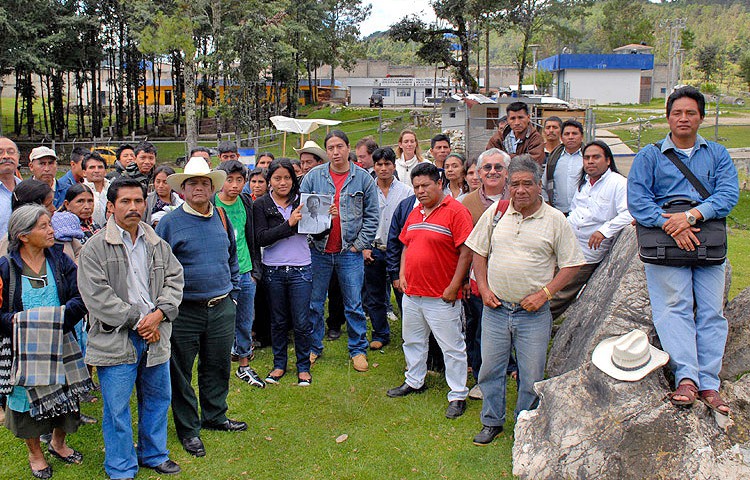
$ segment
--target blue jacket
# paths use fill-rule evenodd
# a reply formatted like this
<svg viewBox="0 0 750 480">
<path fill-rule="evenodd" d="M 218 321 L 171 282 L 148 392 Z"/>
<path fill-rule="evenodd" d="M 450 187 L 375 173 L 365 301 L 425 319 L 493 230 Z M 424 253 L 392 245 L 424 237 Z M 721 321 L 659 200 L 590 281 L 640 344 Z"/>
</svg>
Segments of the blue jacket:
<svg viewBox="0 0 750 480">
<path fill-rule="evenodd" d="M 403 245 L 399 238 L 408 217 L 415 207 L 416 195 L 411 195 L 400 202 L 396 209 L 392 218 L 388 236 L 386 254 L 386 266 L 388 275 L 392 279 L 398 279 L 400 271 L 400 263 Z"/>
<path fill-rule="evenodd" d="M 70 169 L 58 180 L 57 180 L 54 198 L 53 202 L 56 208 L 59 208 L 62 204 L 65 198 L 68 189 L 72 186 L 76 184 L 75 178 Z"/>
<path fill-rule="evenodd" d="M 667 219 L 661 216 L 663 212 L 661 205 L 678 197 L 686 197 L 701 203 L 697 208 L 706 220 L 726 217 L 739 201 L 739 188 L 737 171 L 725 147 L 719 144 L 707 141 L 698 134 L 694 150 L 689 158 L 682 152 L 676 149 L 668 134 L 661 146 L 661 150 L 654 145 L 649 145 L 637 154 L 628 176 L 628 208 L 633 217 L 642 225 L 661 227 Z M 702 199 L 696 190 L 679 170 L 663 153 L 673 148 L 677 155 L 704 185 L 710 194 L 708 198 Z"/>
<path fill-rule="evenodd" d="M 87 311 L 78 289 L 77 282 L 77 268 L 74 262 L 59 248 L 45 249 L 45 255 L 51 267 L 57 287 L 59 300 L 65 306 L 64 319 L 64 331 L 72 331 L 74 326 L 86 315 Z M 6 257 L 0 257 L 0 276 L 3 282 L 2 293 L 3 303 L 0 309 L 0 333 L 4 336 L 10 336 L 12 331 L 12 322 L 14 314 L 23 310 L 21 273 L 22 269 L 22 260 L 18 251 L 8 253 L 12 261 L 9 263 Z M 13 299 L 8 299 L 10 278 L 10 267 L 15 269 L 16 282 Z"/>
<path fill-rule="evenodd" d="M 372 248 L 378 225 L 379 217 L 379 203 L 376 184 L 367 171 L 350 162 L 350 169 L 340 193 L 340 215 L 342 238 L 342 251 L 348 250 L 353 246 L 359 251 Z M 335 186 L 330 173 L 329 164 L 326 163 L 315 167 L 304 176 L 300 189 L 301 193 L 307 193 L 335 195 Z M 328 240 L 328 233 L 313 236 L 313 245 L 318 251 L 323 252 Z"/>
</svg>

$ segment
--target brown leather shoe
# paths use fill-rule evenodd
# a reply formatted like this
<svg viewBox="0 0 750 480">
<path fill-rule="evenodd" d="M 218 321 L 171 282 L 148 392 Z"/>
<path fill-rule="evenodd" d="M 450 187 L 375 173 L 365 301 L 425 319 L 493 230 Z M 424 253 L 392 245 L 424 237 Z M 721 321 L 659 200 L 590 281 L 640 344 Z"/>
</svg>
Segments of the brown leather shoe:
<svg viewBox="0 0 750 480">
<path fill-rule="evenodd" d="M 367 357 L 363 354 L 359 354 L 352 357 L 353 367 L 356 371 L 361 372 L 365 372 L 369 370 L 369 366 L 367 361 Z"/>
</svg>

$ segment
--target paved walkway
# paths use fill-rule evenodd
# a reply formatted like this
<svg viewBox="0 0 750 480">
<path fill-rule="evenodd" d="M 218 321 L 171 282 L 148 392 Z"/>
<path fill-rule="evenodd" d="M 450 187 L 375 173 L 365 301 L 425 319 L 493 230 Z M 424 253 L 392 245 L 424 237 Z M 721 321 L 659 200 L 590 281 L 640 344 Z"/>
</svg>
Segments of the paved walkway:
<svg viewBox="0 0 750 480">
<path fill-rule="evenodd" d="M 615 157 L 615 161 L 618 169 L 622 175 L 627 176 L 628 173 L 632 165 L 632 161 L 635 154 L 629 146 L 623 142 L 618 136 L 606 129 L 596 129 L 595 134 L 597 139 L 606 143 L 610 148 Z"/>
</svg>

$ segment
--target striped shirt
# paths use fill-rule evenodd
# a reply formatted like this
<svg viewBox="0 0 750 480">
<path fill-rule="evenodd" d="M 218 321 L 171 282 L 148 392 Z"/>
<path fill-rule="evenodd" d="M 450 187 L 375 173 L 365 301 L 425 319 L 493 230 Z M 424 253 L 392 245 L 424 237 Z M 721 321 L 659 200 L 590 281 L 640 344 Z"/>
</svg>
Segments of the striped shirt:
<svg viewBox="0 0 750 480">
<path fill-rule="evenodd" d="M 496 204 L 487 209 L 466 241 L 466 245 L 479 255 L 488 257 L 488 281 L 491 291 L 499 298 L 508 302 L 518 303 L 527 295 L 538 291 L 555 276 L 555 267 L 563 268 L 583 265 L 585 261 L 575 236 L 565 216 L 559 211 L 543 202 L 541 208 L 524 219 L 521 213 L 514 210 L 512 200 L 506 213 L 499 221 L 496 227 L 492 230 L 492 221 L 496 208 Z"/>
<path fill-rule="evenodd" d="M 472 219 L 468 209 L 447 194 L 438 206 L 424 219 L 421 207 L 416 207 L 409 215 L 399 238 L 406 247 L 404 270 L 407 285 L 406 294 L 410 296 L 421 296 L 439 298 L 450 284 L 456 271 L 460 254 L 460 247 L 472 231 Z"/>
</svg>

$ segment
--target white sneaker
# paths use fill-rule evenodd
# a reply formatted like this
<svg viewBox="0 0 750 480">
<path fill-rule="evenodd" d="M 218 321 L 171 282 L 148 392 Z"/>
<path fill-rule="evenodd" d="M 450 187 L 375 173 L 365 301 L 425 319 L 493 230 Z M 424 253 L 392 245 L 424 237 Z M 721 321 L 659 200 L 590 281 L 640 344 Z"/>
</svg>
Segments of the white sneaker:
<svg viewBox="0 0 750 480">
<path fill-rule="evenodd" d="M 388 311 L 387 314 L 387 319 L 391 322 L 396 322 L 398 321 L 398 317 L 397 316 L 394 312 L 390 311 Z"/>
<path fill-rule="evenodd" d="M 478 400 L 482 400 L 483 399 L 483 395 L 481 390 L 478 384 L 471 388 L 468 395 L 470 399 Z"/>
<path fill-rule="evenodd" d="M 246 366 L 244 367 L 240 367 L 236 370 L 235 375 L 240 379 L 244 381 L 250 385 L 260 388 L 264 388 L 266 384 L 250 366 Z"/>
</svg>

